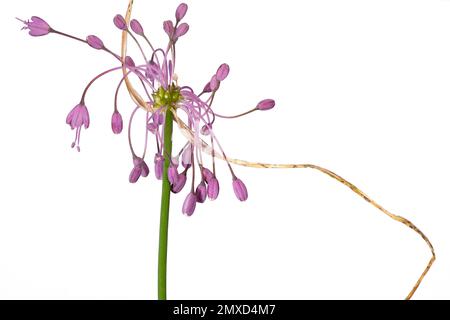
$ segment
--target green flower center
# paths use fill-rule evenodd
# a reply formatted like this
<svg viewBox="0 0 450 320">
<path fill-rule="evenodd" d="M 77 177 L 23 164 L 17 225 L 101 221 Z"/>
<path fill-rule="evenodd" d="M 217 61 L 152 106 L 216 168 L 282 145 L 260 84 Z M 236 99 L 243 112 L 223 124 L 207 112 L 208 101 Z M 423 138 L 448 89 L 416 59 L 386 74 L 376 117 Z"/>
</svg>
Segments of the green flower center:
<svg viewBox="0 0 450 320">
<path fill-rule="evenodd" d="M 162 87 L 161 87 L 152 95 L 153 97 L 154 103 L 153 108 L 158 109 L 164 107 L 176 107 L 176 105 L 182 98 L 182 96 L 180 92 L 180 88 L 174 84 L 171 84 L 167 90 Z"/>
</svg>

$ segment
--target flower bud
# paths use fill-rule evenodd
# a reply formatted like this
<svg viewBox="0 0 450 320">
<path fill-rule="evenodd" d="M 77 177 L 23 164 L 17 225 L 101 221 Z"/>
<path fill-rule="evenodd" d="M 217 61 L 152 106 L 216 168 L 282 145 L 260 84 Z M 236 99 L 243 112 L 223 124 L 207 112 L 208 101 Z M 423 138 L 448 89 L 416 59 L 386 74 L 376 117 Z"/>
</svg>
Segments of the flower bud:
<svg viewBox="0 0 450 320">
<path fill-rule="evenodd" d="M 244 183 L 239 179 L 235 178 L 233 182 L 233 186 L 234 192 L 236 196 L 240 201 L 244 202 L 244 201 L 248 200 L 248 194 L 247 189 Z"/>
<path fill-rule="evenodd" d="M 158 127 L 155 123 L 151 122 L 153 123 L 148 123 L 147 125 L 147 129 L 153 134 L 155 134 L 158 128 Z"/>
<path fill-rule="evenodd" d="M 125 20 L 122 15 L 119 14 L 114 17 L 113 21 L 116 27 L 121 30 L 125 30 L 127 29 L 127 25 Z"/>
<path fill-rule="evenodd" d="M 197 202 L 195 193 L 190 192 L 184 202 L 182 210 L 183 214 L 184 214 L 190 217 L 191 216 L 192 216 L 195 211 L 196 207 L 196 202 Z"/>
<path fill-rule="evenodd" d="M 180 37 L 184 36 L 189 30 L 189 25 L 187 23 L 183 23 L 177 27 L 175 34 L 175 38 L 178 39 Z"/>
<path fill-rule="evenodd" d="M 204 181 L 202 181 L 199 185 L 196 190 L 196 194 L 197 202 L 199 203 L 203 203 L 206 201 L 207 195 L 207 189 L 206 185 Z"/>
<path fill-rule="evenodd" d="M 144 177 L 148 177 L 150 171 L 147 165 L 143 159 L 138 157 L 135 157 L 133 161 L 134 165 L 134 167 L 130 174 L 129 179 L 130 183 L 134 183 L 133 184 L 137 182 L 141 176 Z"/>
<path fill-rule="evenodd" d="M 261 111 L 267 111 L 273 109 L 275 105 L 275 101 L 271 99 L 268 99 L 261 101 L 257 106 L 256 108 Z"/>
<path fill-rule="evenodd" d="M 216 76 L 219 81 L 223 81 L 228 77 L 230 70 L 230 68 L 228 64 L 222 64 L 218 69 L 216 75 Z"/>
<path fill-rule="evenodd" d="M 149 176 L 150 170 L 148 166 L 145 161 L 143 161 L 141 167 L 142 165 L 142 171 L 141 176 L 145 178 Z"/>
<path fill-rule="evenodd" d="M 141 36 L 144 36 L 144 31 L 142 26 L 138 20 L 134 19 L 130 21 L 130 26 L 133 32 Z"/>
<path fill-rule="evenodd" d="M 214 177 L 213 178 L 209 180 L 207 190 L 207 192 L 209 199 L 213 201 L 217 199 L 220 191 L 220 188 L 218 180 Z"/>
<path fill-rule="evenodd" d="M 113 133 L 115 134 L 119 134 L 122 132 L 123 128 L 123 120 L 121 115 L 117 110 L 113 113 L 111 123 Z"/>
<path fill-rule="evenodd" d="M 158 125 L 160 125 L 164 124 L 165 120 L 165 115 L 161 112 L 155 112 L 153 116 L 154 123 Z"/>
<path fill-rule="evenodd" d="M 174 34 L 174 26 L 172 21 L 168 20 L 163 23 L 163 28 L 166 33 L 169 37 L 170 38 L 172 38 Z"/>
<path fill-rule="evenodd" d="M 208 93 L 212 92 L 211 85 L 209 81 L 205 86 L 203 90 L 204 93 Z"/>
<path fill-rule="evenodd" d="M 135 68 L 135 66 L 136 66 L 134 61 L 130 56 L 126 56 L 125 59 L 125 66 L 129 68 Z"/>
<path fill-rule="evenodd" d="M 207 183 L 211 183 L 209 182 L 214 178 L 214 174 L 207 168 L 204 168 L 203 166 L 202 171 L 202 176 L 204 180 L 206 180 Z"/>
<path fill-rule="evenodd" d="M 104 45 L 101 39 L 94 35 L 89 35 L 86 40 L 89 46 L 90 46 L 95 49 L 99 50 L 104 48 Z"/>
<path fill-rule="evenodd" d="M 155 157 L 154 161 L 155 167 L 155 176 L 158 180 L 162 180 L 163 175 L 164 157 L 163 158 L 161 154 L 156 154 Z"/>
<path fill-rule="evenodd" d="M 214 75 L 211 80 L 210 83 L 210 89 L 213 91 L 217 91 L 219 89 L 220 85 L 220 81 L 218 80 L 216 75 Z"/>
<path fill-rule="evenodd" d="M 179 175 L 177 180 L 175 184 L 173 185 L 171 190 L 172 190 L 173 193 L 177 194 L 182 191 L 185 186 L 187 181 L 187 177 L 185 172 Z"/>
<path fill-rule="evenodd" d="M 135 166 L 132 170 L 129 177 L 129 182 L 133 184 L 137 183 L 137 182 L 141 176 L 142 171 L 142 167 L 140 166 Z"/>
<path fill-rule="evenodd" d="M 182 20 L 185 16 L 187 12 L 188 8 L 188 5 L 184 3 L 181 3 L 178 7 L 176 11 L 176 12 L 175 16 L 177 21 L 178 21 Z"/>
</svg>

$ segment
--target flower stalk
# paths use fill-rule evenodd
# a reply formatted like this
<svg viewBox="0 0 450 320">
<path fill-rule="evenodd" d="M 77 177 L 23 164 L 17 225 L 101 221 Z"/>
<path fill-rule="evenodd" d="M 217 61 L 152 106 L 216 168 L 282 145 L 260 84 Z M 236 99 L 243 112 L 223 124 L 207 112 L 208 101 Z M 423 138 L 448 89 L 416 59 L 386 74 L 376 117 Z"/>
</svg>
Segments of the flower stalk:
<svg viewBox="0 0 450 320">
<path fill-rule="evenodd" d="M 172 148 L 173 120 L 173 116 L 171 110 L 167 109 L 165 117 L 164 132 L 164 142 L 165 156 L 163 176 L 162 187 L 161 207 L 160 226 L 159 244 L 158 267 L 158 300 L 167 300 L 167 257 L 168 237 L 169 215 L 170 204 L 171 184 L 169 180 L 169 167 L 171 162 Z"/>
</svg>

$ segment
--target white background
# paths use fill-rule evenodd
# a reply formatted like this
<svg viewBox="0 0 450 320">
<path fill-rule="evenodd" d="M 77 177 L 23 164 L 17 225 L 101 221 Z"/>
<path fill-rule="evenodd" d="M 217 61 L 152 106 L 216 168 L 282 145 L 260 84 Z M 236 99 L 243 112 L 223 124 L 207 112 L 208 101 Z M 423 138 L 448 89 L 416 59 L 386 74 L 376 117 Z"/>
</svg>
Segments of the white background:
<svg viewBox="0 0 450 320">
<path fill-rule="evenodd" d="M 267 113 L 258 113 L 236 121 L 220 121 L 215 128 L 229 156 L 254 161 L 292 163 L 314 163 L 330 169 L 350 180 L 392 212 L 412 220 L 428 235 L 436 247 L 438 260 L 416 295 L 417 299 L 448 299 L 450 282 L 449 187 L 450 23 L 450 1 L 425 0 L 347 1 L 316 1 L 191 1 L 187 19 L 191 26 L 189 34 L 179 42 L 177 71 L 181 83 L 201 89 L 222 62 L 230 63 L 231 71 L 215 102 L 215 110 L 228 115 L 246 110 L 265 98 L 276 98 L 277 108 Z M 132 186 L 127 180 L 132 165 L 125 135 L 117 137 L 110 132 L 113 96 L 120 75 L 108 76 L 96 84 L 86 97 L 91 116 L 91 129 L 82 132 L 82 153 L 69 149 L 74 134 L 65 123 L 66 114 L 77 104 L 85 84 L 95 75 L 116 64 L 113 59 L 82 44 L 52 35 L 40 38 L 30 38 L 13 17 L 29 18 L 34 14 L 46 19 L 54 28 L 84 37 L 89 34 L 99 35 L 110 48 L 118 53 L 121 35 L 111 22 L 114 15 L 125 11 L 128 1 L 15 1 L 4 4 L 0 19 L 2 29 L 0 211 L 0 299 L 156 299 L 156 286 L 160 185 L 152 177 Z M 425 266 L 431 254 L 416 233 L 382 215 L 343 186 L 320 173 L 306 170 L 277 171 L 236 168 L 237 173 L 247 184 L 251 199 L 243 204 L 235 200 L 226 166 L 218 168 L 222 191 L 218 201 L 199 206 L 193 218 L 187 218 L 180 213 L 185 194 L 174 196 L 171 214 L 168 278 L 168 295 L 172 299 L 404 299 Z M 155 44 L 166 44 L 161 21 L 172 18 L 178 1 L 136 1 L 134 12 Z M 128 116 L 133 106 L 125 91 L 120 92 L 121 111 Z M 185 138 L 177 134 L 178 145 Z"/>
</svg>

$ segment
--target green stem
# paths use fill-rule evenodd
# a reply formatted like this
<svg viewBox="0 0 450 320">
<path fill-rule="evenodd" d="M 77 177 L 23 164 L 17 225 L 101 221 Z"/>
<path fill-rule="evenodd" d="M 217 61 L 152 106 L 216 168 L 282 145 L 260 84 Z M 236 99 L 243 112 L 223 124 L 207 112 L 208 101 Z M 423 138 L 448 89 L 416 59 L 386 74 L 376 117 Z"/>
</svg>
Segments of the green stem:
<svg viewBox="0 0 450 320">
<path fill-rule="evenodd" d="M 167 291 L 166 287 L 167 277 L 167 252 L 168 236 L 169 216 L 170 200 L 171 188 L 168 176 L 168 170 L 170 163 L 172 152 L 173 115 L 169 108 L 166 112 L 164 131 L 164 151 L 165 159 L 163 175 L 161 207 L 160 226 L 159 251 L 158 264 L 158 300 L 167 300 Z"/>
</svg>

